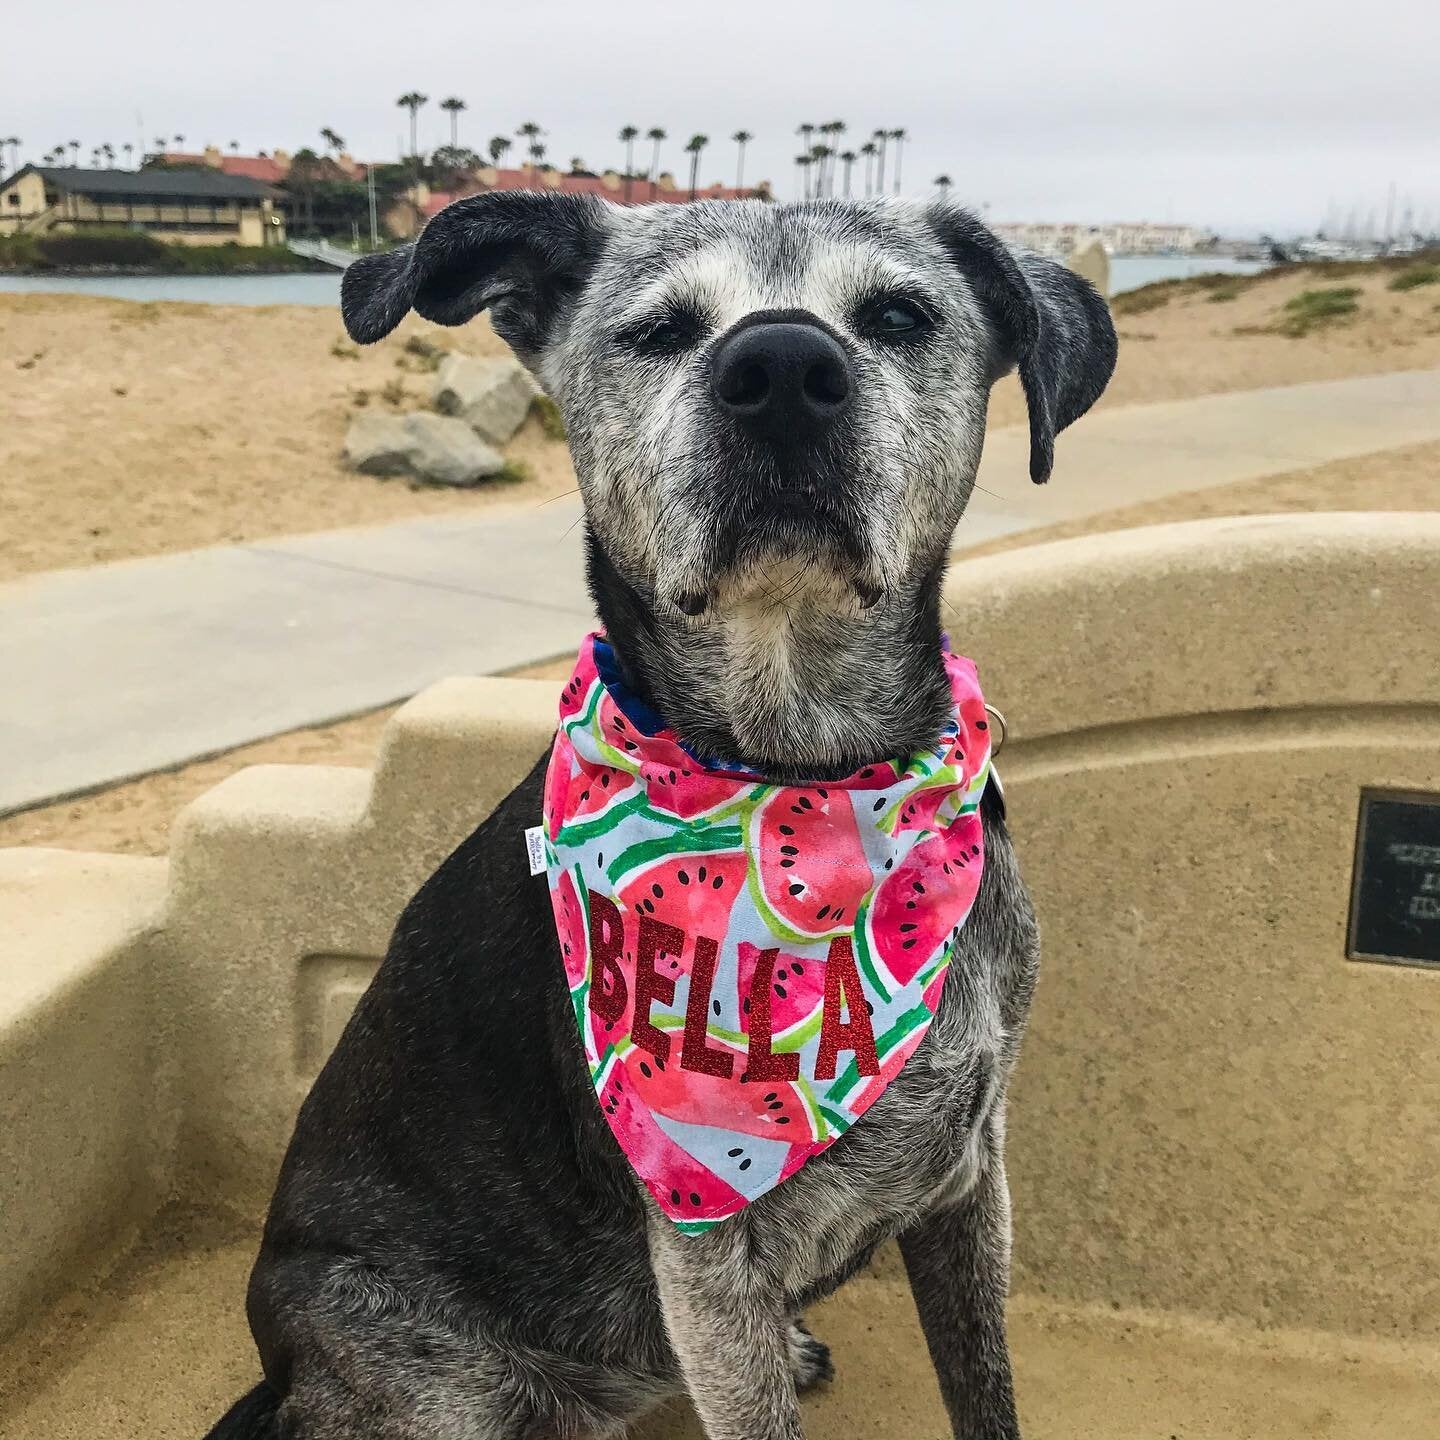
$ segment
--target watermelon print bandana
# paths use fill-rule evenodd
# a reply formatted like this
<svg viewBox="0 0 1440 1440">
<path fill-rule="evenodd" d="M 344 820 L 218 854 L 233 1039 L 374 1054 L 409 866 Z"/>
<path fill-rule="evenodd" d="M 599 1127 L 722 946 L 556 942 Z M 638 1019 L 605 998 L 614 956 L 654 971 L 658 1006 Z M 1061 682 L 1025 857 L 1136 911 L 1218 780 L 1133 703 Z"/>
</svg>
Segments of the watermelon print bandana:
<svg viewBox="0 0 1440 1440">
<path fill-rule="evenodd" d="M 562 698 L 544 797 L 544 858 L 573 1009 L 599 1104 L 616 1140 L 663 1213 L 686 1232 L 697 1233 L 739 1212 L 843 1136 L 898 1074 L 934 1018 L 955 940 L 978 891 L 984 858 L 979 806 L 991 759 L 987 714 L 972 661 L 945 653 L 954 702 L 952 718 L 936 744 L 901 761 L 871 765 L 840 781 L 801 787 L 699 762 L 623 685 L 612 651 L 602 635 L 588 637 Z"/>
</svg>

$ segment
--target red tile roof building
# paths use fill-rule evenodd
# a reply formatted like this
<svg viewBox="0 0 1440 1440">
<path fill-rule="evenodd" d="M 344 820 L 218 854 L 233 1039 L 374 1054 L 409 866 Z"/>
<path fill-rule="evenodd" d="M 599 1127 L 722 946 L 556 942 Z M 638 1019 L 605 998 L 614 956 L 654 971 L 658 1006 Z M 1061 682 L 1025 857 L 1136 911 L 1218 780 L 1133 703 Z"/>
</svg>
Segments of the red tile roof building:
<svg viewBox="0 0 1440 1440">
<path fill-rule="evenodd" d="M 463 188 L 450 191 L 431 191 L 423 187 L 418 209 L 426 220 L 456 200 L 468 195 L 504 191 L 533 190 L 572 194 L 592 194 L 616 203 L 684 203 L 692 199 L 688 186 L 677 184 L 670 174 L 663 172 L 657 181 L 634 177 L 628 182 L 614 171 L 600 175 L 567 173 L 554 170 L 527 169 L 501 169 L 483 167 L 473 173 L 472 181 Z M 769 185 L 762 181 L 758 186 L 741 190 L 717 184 L 696 188 L 694 199 L 769 199 Z"/>
</svg>

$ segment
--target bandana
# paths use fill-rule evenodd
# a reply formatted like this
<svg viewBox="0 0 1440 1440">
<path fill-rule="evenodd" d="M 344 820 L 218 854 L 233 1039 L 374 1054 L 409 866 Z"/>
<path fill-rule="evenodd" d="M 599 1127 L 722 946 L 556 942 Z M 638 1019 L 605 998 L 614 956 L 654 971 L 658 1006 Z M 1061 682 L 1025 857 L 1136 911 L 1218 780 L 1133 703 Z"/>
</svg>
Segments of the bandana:
<svg viewBox="0 0 1440 1440">
<path fill-rule="evenodd" d="M 624 685 L 608 642 L 592 634 L 562 695 L 544 793 L 544 860 L 573 1009 L 599 1105 L 618 1144 L 665 1216 L 694 1234 L 734 1215 L 838 1140 L 873 1105 L 918 1045 L 934 1017 L 956 939 L 977 894 L 984 858 L 978 810 L 991 759 L 987 714 L 972 661 L 945 652 L 954 710 L 936 745 L 899 761 L 870 765 L 839 781 L 810 785 L 776 784 L 750 772 L 702 763 Z"/>
</svg>

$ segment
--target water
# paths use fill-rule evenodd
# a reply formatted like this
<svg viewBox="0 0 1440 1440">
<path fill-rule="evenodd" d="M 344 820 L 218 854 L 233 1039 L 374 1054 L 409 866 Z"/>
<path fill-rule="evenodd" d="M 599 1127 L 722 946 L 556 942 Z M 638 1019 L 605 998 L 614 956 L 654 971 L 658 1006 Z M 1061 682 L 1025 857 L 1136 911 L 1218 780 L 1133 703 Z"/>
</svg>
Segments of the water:
<svg viewBox="0 0 1440 1440">
<path fill-rule="evenodd" d="M 334 308 L 339 302 L 340 271 L 316 274 L 180 276 L 20 276 L 0 274 L 0 292 L 82 293 L 142 301 L 171 301 L 247 305 L 293 304 Z M 1211 273 L 1251 274 L 1265 267 L 1262 262 L 1241 260 L 1228 256 L 1145 255 L 1113 257 L 1111 264 L 1112 293 L 1119 293 L 1159 280 Z"/>
<path fill-rule="evenodd" d="M 0 292 L 45 293 L 78 293 L 141 301 L 183 301 L 254 306 L 278 304 L 305 305 L 330 308 L 338 307 L 341 271 L 261 275 L 169 276 L 86 276 L 0 275 Z"/>
<path fill-rule="evenodd" d="M 1131 255 L 1111 257 L 1111 293 L 1117 294 L 1162 280 L 1188 278 L 1196 275 L 1218 273 L 1243 275 L 1254 274 L 1267 267 L 1267 261 L 1243 260 L 1229 255 Z"/>
</svg>

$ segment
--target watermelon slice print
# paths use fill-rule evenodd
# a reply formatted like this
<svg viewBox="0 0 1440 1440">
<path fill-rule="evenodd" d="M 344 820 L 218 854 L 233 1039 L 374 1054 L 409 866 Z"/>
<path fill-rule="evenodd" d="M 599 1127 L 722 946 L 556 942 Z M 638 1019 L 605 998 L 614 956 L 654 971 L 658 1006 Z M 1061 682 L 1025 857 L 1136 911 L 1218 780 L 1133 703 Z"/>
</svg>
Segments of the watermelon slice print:
<svg viewBox="0 0 1440 1440">
<path fill-rule="evenodd" d="M 824 994 L 824 963 L 782 952 L 776 956 L 772 970 L 770 1004 L 772 1044 L 788 1038 L 792 1040 L 800 1038 L 790 1033 L 812 1020 L 817 1031 Z M 749 942 L 741 941 L 738 947 L 737 982 L 741 1033 L 749 1035 L 750 996 L 760 948 Z"/>
<path fill-rule="evenodd" d="M 678 1050 L 665 1062 L 639 1047 L 631 1047 L 621 1059 L 634 1094 L 657 1113 L 690 1124 L 703 1125 L 790 1144 L 803 1144 L 820 1138 L 800 1086 L 790 1082 L 760 1082 L 737 1084 L 733 1081 L 683 1069 L 678 1062 Z M 744 1057 L 742 1052 L 736 1056 L 736 1074 L 742 1073 Z"/>
<path fill-rule="evenodd" d="M 685 820 L 712 815 L 736 803 L 738 787 L 733 777 L 713 775 L 698 767 L 681 751 L 680 763 L 656 764 L 648 761 L 641 768 L 646 781 L 649 804 L 655 811 Z"/>
<path fill-rule="evenodd" d="M 729 929 L 731 913 L 744 888 L 748 864 L 742 850 L 671 854 L 634 868 L 614 896 L 622 911 L 632 916 L 648 915 L 658 921 L 679 928 L 687 938 L 683 956 L 667 962 L 673 972 L 688 972 L 694 938 L 701 935 L 721 942 Z"/>
<path fill-rule="evenodd" d="M 559 943 L 569 989 L 573 991 L 584 981 L 587 972 L 588 950 L 588 916 L 570 872 L 564 871 L 551 895 Z"/>
<path fill-rule="evenodd" d="M 562 828 L 566 829 L 587 824 L 610 812 L 619 804 L 634 798 L 639 794 L 637 778 L 633 773 L 599 763 L 582 762 L 578 770 L 569 780 L 562 803 Z"/>
<path fill-rule="evenodd" d="M 776 937 L 798 941 L 816 940 L 851 930 L 860 904 L 873 884 L 872 872 L 860 837 L 850 794 L 843 790 L 817 787 L 804 790 L 789 788 L 778 791 L 758 806 L 750 821 L 748 840 L 752 862 L 752 893 L 757 907 Z"/>
<path fill-rule="evenodd" d="M 897 989 L 907 984 L 928 965 L 941 947 L 954 937 L 971 908 L 979 886 L 982 858 L 982 830 L 978 815 L 960 816 L 948 830 L 919 842 L 900 865 L 890 873 L 873 896 L 863 919 L 864 948 L 885 968 Z"/>
<path fill-rule="evenodd" d="M 598 1100 L 611 1130 L 632 1165 L 662 1210 L 675 1220 L 714 1220 L 736 1213 L 746 1202 L 744 1196 L 664 1133 L 645 1104 L 637 1099 L 624 1064 L 614 1059 L 597 1087 Z"/>
</svg>

